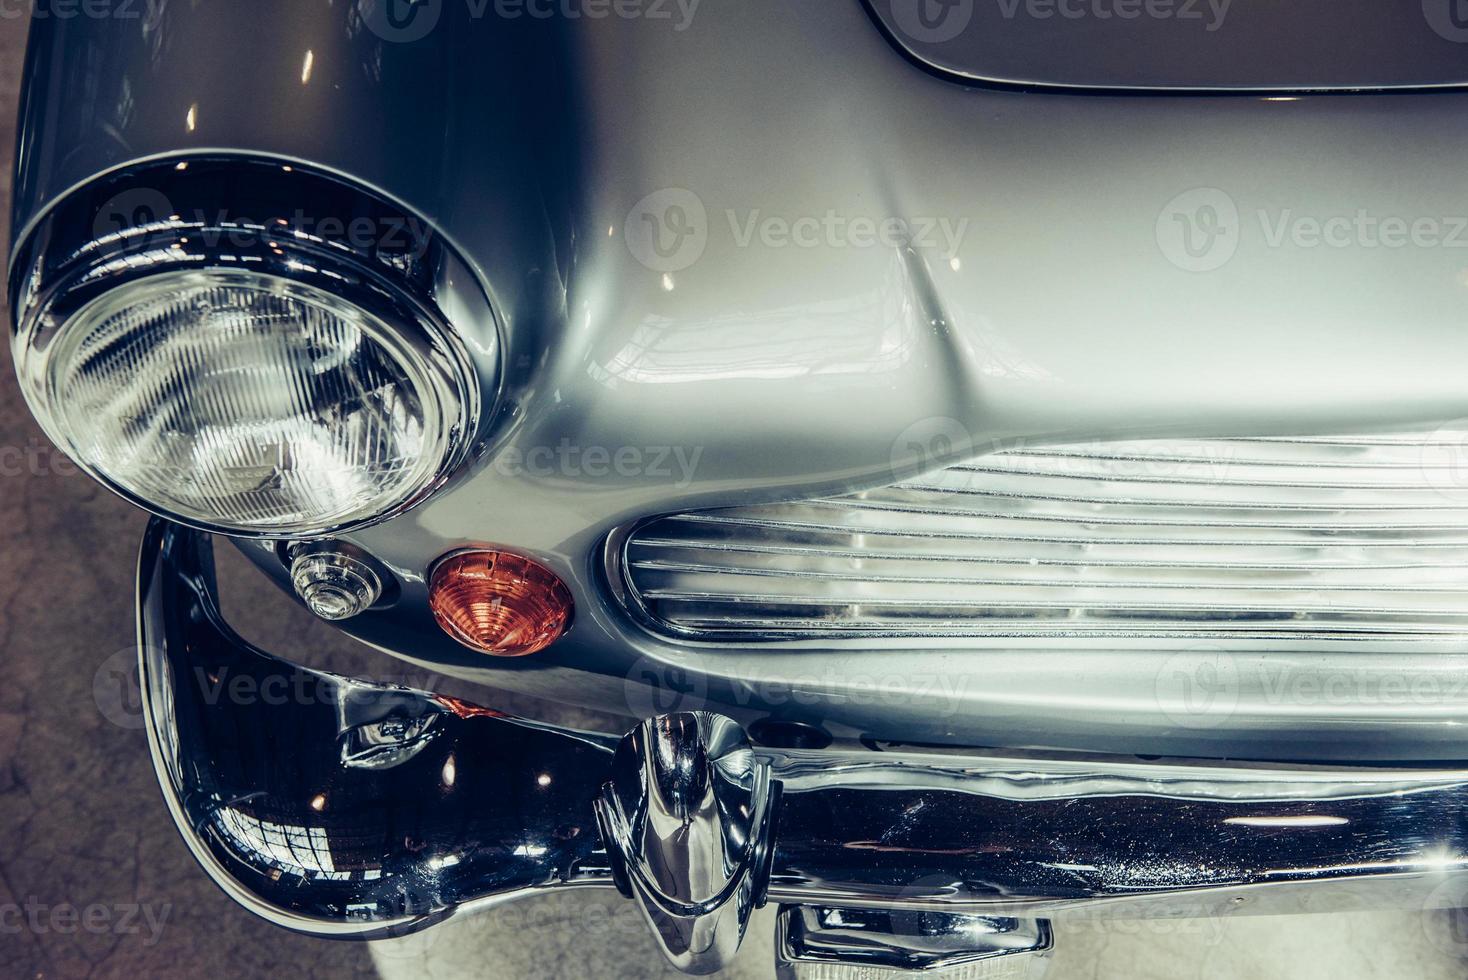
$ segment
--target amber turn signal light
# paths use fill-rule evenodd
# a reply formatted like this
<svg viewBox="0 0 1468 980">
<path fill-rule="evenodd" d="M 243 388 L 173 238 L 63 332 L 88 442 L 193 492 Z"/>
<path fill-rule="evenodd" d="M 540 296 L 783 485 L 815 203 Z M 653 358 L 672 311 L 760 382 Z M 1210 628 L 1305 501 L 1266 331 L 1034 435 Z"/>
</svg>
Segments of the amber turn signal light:
<svg viewBox="0 0 1468 980">
<path fill-rule="evenodd" d="M 494 550 L 475 550 L 452 555 L 437 564 L 430 578 L 429 603 L 438 624 L 446 633 L 468 648 L 495 656 L 508 657 L 528 656 L 545 648 L 565 632 L 571 621 L 574 605 L 569 589 L 552 571 L 524 556 Z"/>
</svg>

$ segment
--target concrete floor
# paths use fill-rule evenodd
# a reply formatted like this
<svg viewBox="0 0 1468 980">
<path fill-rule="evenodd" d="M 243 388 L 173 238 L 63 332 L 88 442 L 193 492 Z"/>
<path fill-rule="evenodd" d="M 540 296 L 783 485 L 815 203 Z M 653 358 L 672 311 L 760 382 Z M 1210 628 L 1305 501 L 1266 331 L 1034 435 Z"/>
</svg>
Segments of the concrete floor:
<svg viewBox="0 0 1468 980">
<path fill-rule="evenodd" d="M 22 978 L 321 977 L 446 978 L 671 977 L 631 905 L 614 896 L 573 895 L 549 898 L 459 921 L 408 939 L 370 946 L 305 939 L 270 927 L 237 908 L 201 875 L 173 828 L 156 787 L 127 670 L 133 656 L 133 560 L 144 517 L 82 477 L 50 448 L 24 409 L 6 355 L 0 353 L 0 659 L 5 672 L 0 688 L 0 976 Z M 1335 912 L 1280 919 L 1198 920 L 1071 927 L 1060 931 L 1051 980 L 1092 977 L 1140 980 L 1403 977 L 1425 980 L 1462 977 L 1468 960 L 1468 918 L 1448 913 Z M 249 610 L 250 637 L 283 654 L 311 649 L 311 659 L 366 674 L 384 669 L 383 657 L 348 643 L 298 610 L 238 560 L 225 571 L 227 610 Z M 8 213 L 10 159 L 24 22 L 0 17 L 0 214 Z M 772 976 L 768 914 L 764 913 L 731 976 L 763 979 Z M 507 707 L 515 700 L 481 692 L 479 699 Z"/>
</svg>

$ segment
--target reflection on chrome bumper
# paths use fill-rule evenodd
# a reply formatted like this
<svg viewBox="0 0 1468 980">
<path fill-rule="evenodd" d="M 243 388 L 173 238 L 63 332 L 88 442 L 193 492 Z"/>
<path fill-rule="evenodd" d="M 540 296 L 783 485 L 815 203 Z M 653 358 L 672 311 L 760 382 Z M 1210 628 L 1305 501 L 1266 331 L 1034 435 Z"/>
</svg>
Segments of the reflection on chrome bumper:
<svg viewBox="0 0 1468 980">
<path fill-rule="evenodd" d="M 1053 944 L 1053 932 L 1047 921 L 983 915 L 785 906 L 777 919 L 775 948 L 777 980 L 822 980 L 839 975 L 832 967 L 860 970 L 849 974 L 850 980 L 877 980 L 916 972 L 934 980 L 1040 980 Z"/>
<path fill-rule="evenodd" d="M 251 648 L 224 625 L 217 608 L 208 542 L 204 537 L 155 519 L 143 541 L 139 581 L 140 660 L 150 745 L 166 801 L 184 838 L 209 875 L 240 903 L 277 924 L 320 935 L 372 937 L 427 925 L 451 914 L 551 888 L 602 886 L 637 895 L 673 962 L 692 973 L 717 969 L 732 956 L 752 908 L 768 900 L 814 908 L 801 922 L 860 924 L 868 937 L 912 929 L 828 912 L 863 909 L 970 916 L 1054 919 L 1093 914 L 1174 915 L 1298 910 L 1303 895 L 1346 889 L 1362 904 L 1422 906 L 1447 877 L 1468 867 L 1468 771 L 1237 767 L 994 758 L 952 753 L 915 754 L 858 749 L 780 750 L 751 747 L 736 724 L 713 714 L 689 713 L 655 718 L 621 741 L 525 721 L 426 692 L 369 684 L 301 668 Z M 971 929 L 976 954 L 993 945 Z"/>
</svg>

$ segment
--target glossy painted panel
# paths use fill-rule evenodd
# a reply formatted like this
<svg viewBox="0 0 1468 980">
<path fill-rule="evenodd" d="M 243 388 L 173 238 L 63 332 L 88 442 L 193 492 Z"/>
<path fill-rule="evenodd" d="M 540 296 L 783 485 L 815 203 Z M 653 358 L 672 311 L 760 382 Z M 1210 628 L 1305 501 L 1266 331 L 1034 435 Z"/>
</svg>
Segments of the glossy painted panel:
<svg viewBox="0 0 1468 980">
<path fill-rule="evenodd" d="M 318 0 L 259 0 L 253 4 L 169 4 L 147 24 L 39 20 L 34 33 L 15 216 L 22 231 L 68 187 L 132 160 L 223 149 L 307 162 L 348 175 L 430 216 L 482 276 L 506 327 L 505 403 L 487 444 L 438 499 L 351 539 L 393 567 L 403 586 L 398 606 L 351 621 L 349 632 L 425 664 L 544 694 L 646 713 L 649 678 L 739 715 L 779 712 L 879 736 L 1019 745 L 1292 758 L 1456 758 L 1468 697 L 1452 685 L 1465 650 L 1350 644 L 1351 666 L 1369 678 L 1426 677 L 1445 686 L 1427 706 L 1355 700 L 1306 706 L 1270 694 L 1274 669 L 1311 672 L 1314 657 L 1241 646 L 1237 704 L 1224 718 L 1180 724 L 1158 709 L 1157 684 L 1175 649 L 931 644 L 826 660 L 798 644 L 754 656 L 669 645 L 641 633 L 604 599 L 598 549 L 611 528 L 659 512 L 856 490 L 995 447 L 1092 438 L 1362 431 L 1468 416 L 1466 304 L 1464 95 L 1168 98 L 1044 95 L 969 89 L 935 77 L 895 55 L 857 0 L 705 0 L 689 18 L 511 19 L 448 0 L 404 36 L 361 14 L 375 7 Z M 487 661 L 440 635 L 427 612 L 423 576 L 436 556 L 470 542 L 510 545 L 542 559 L 572 585 L 579 619 L 565 640 L 530 662 Z M 863 697 L 859 677 L 889 679 L 892 697 Z M 273 551 L 251 555 L 283 579 Z"/>
</svg>

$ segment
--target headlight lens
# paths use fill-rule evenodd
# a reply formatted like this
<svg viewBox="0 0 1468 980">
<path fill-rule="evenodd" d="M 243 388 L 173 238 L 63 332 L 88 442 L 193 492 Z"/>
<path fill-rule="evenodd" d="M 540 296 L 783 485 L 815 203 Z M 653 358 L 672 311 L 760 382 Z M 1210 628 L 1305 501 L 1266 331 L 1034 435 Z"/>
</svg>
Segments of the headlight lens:
<svg viewBox="0 0 1468 980">
<path fill-rule="evenodd" d="M 59 440 L 77 460 L 141 499 L 190 521 L 282 533 L 349 524 L 407 500 L 433 478 L 457 420 L 454 404 L 446 404 L 433 363 L 404 340 L 404 330 L 321 290 L 270 276 L 235 271 L 188 271 L 152 276 L 104 293 L 69 319 L 47 359 L 44 397 Z"/>
<path fill-rule="evenodd" d="M 452 249 L 396 205 L 330 178 L 260 161 L 201 159 L 179 164 L 148 165 L 90 185 L 60 202 L 20 244 L 11 283 L 16 371 L 30 407 L 50 437 L 87 472 L 133 501 L 170 519 L 227 534 L 296 539 L 331 536 L 389 518 L 433 494 L 464 461 L 499 381 L 498 324 L 474 275 Z M 322 218 L 301 214 L 300 201 L 310 202 Z"/>
</svg>

